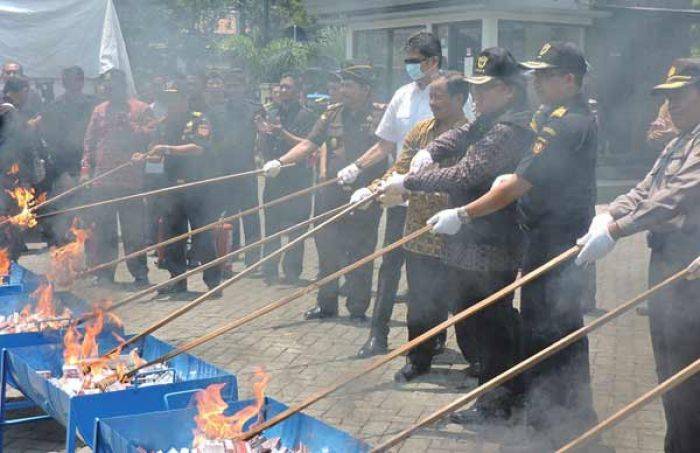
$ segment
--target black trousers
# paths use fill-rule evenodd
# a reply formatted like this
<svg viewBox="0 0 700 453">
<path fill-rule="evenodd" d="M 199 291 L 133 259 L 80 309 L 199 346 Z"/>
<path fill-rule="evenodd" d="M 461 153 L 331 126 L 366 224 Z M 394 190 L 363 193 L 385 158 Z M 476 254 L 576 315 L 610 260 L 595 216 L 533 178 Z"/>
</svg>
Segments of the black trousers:
<svg viewBox="0 0 700 453">
<path fill-rule="evenodd" d="M 215 221 L 218 217 L 209 205 L 210 198 L 206 197 L 206 192 L 196 191 L 177 193 L 167 198 L 168 205 L 164 223 L 167 239 L 187 232 L 188 228 L 195 229 Z M 170 272 L 171 276 L 177 276 L 187 271 L 187 239 L 168 245 L 165 249 L 165 260 L 164 267 Z M 209 230 L 192 236 L 192 245 L 194 252 L 193 256 L 200 262 L 204 264 L 216 258 L 216 253 L 213 232 Z M 221 266 L 215 266 L 203 272 L 203 279 L 206 285 L 210 288 L 218 285 L 221 280 Z"/>
<path fill-rule="evenodd" d="M 320 230 L 315 236 L 315 240 L 319 257 L 319 278 L 322 278 L 372 253 L 376 247 L 378 235 L 378 228 L 381 212 L 375 204 L 365 210 L 359 209 Z M 373 274 L 373 263 L 369 263 L 345 275 L 346 287 L 348 292 L 346 306 L 351 315 L 364 315 L 370 303 Z M 317 215 L 349 202 L 349 194 L 338 186 L 332 186 L 320 191 L 317 198 Z M 317 297 L 317 304 L 323 312 L 334 313 L 338 312 L 339 285 L 337 279 L 320 288 Z"/>
<path fill-rule="evenodd" d="M 480 311 L 455 325 L 457 342 L 465 358 L 470 361 L 478 361 L 481 365 L 481 373 L 477 379 L 480 385 L 486 382 L 517 363 L 520 349 L 520 314 L 512 307 L 513 295 L 503 298 L 493 305 Z M 454 268 L 450 268 L 449 286 L 457 292 L 454 298 L 453 312 L 455 315 L 471 307 L 514 281 L 517 275 L 517 270 L 492 272 L 470 271 Z M 494 391 L 477 401 L 485 410 L 509 410 L 515 396 L 521 392 L 519 381 L 508 381 L 499 392 Z M 499 397 L 490 397 L 497 394 Z"/>
<path fill-rule="evenodd" d="M 371 329 L 371 335 L 386 339 L 389 332 L 389 326 L 401 276 L 401 272 L 405 259 L 405 253 L 403 248 L 399 247 L 384 255 L 378 273 L 377 292 L 372 314 Z M 384 240 L 384 247 L 400 239 L 403 235 L 407 210 L 403 205 L 387 209 L 386 214 L 386 224 Z"/>
<path fill-rule="evenodd" d="M 407 314 L 408 336 L 409 341 L 419 336 L 447 319 L 450 306 L 454 297 L 454 292 L 449 283 L 449 268 L 438 258 L 405 251 L 408 286 L 408 301 Z M 425 369 L 430 367 L 437 337 L 433 337 L 430 341 L 425 342 L 408 353 L 408 360 L 418 368 Z"/>
<path fill-rule="evenodd" d="M 301 196 L 265 210 L 265 234 L 269 236 L 308 219 L 311 211 L 311 195 Z M 269 202 L 302 189 L 311 185 L 311 172 L 296 172 L 291 169 L 283 170 L 277 178 L 266 180 L 263 196 L 264 203 Z M 303 268 L 304 244 L 300 243 L 286 251 L 282 260 L 282 266 L 285 276 L 295 278 L 301 275 Z M 266 262 L 263 266 L 263 271 L 267 276 L 274 277 L 278 275 L 280 259 L 276 258 Z M 281 247 L 281 238 L 266 243 L 263 254 L 268 255 L 277 250 Z M 289 236 L 290 241 L 295 239 L 301 235 L 304 231 L 298 230 Z"/>
<path fill-rule="evenodd" d="M 700 357 L 700 280 L 678 282 L 652 296 L 649 301 L 649 313 L 650 329 L 657 374 L 659 381 L 665 380 L 690 364 Z M 700 440 L 700 376 L 695 375 L 662 397 L 667 427 L 664 450 L 668 453 L 688 453 L 697 451 Z M 682 252 L 676 253 L 668 260 L 664 253 L 652 250 L 649 272 L 649 287 L 657 284 L 685 267 L 691 261 L 692 257 L 682 260 Z M 700 243 L 689 245 L 690 249 L 696 250 Z"/>
<path fill-rule="evenodd" d="M 229 201 L 226 207 L 226 216 L 230 216 L 257 206 L 259 204 L 258 195 L 257 179 L 245 179 L 230 185 Z M 261 228 L 259 211 L 245 216 L 239 221 L 234 221 L 232 225 L 232 249 L 235 250 L 240 248 L 243 244 L 242 229 L 245 236 L 245 243 L 250 244 L 259 240 L 261 236 Z M 246 266 L 250 266 L 259 260 L 261 256 L 260 248 L 248 251 L 245 255 L 245 262 Z"/>
<path fill-rule="evenodd" d="M 145 230 L 145 206 L 143 200 L 138 199 L 126 202 L 95 208 L 86 215 L 88 223 L 92 225 L 92 235 L 89 241 L 87 259 L 88 266 L 92 267 L 118 258 L 119 235 L 118 224 L 121 231 L 121 239 L 126 255 L 146 247 Z M 135 278 L 145 278 L 148 273 L 146 254 L 142 254 L 137 257 L 127 260 L 126 264 L 129 272 Z M 103 187 L 95 190 L 95 200 L 104 200 L 134 194 L 135 190 Z M 97 271 L 96 276 L 113 280 L 117 265 Z"/>
<path fill-rule="evenodd" d="M 524 398 L 528 423 L 544 435 L 556 446 L 561 446 L 594 424 L 597 418 L 593 407 L 590 381 L 588 338 L 583 338 L 530 370 L 523 374 Z M 583 326 L 582 301 L 586 282 L 584 269 L 571 260 L 550 271 L 522 288 L 521 298 L 522 340 L 522 359 L 531 356 L 573 331 Z M 567 250 L 574 244 L 577 236 L 585 234 L 585 228 L 567 231 L 549 230 L 530 231 L 525 234 L 525 250 L 522 272 L 526 274 Z"/>
</svg>

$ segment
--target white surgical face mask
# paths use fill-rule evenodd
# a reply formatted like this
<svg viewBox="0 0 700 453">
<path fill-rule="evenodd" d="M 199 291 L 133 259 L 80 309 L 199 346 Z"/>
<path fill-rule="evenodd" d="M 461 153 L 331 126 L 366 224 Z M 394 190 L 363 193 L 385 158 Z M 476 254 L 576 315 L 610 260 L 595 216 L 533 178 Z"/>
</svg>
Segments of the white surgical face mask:
<svg viewBox="0 0 700 453">
<path fill-rule="evenodd" d="M 422 79 L 425 77 L 425 73 L 421 70 L 420 63 L 410 63 L 406 65 L 406 71 L 409 76 L 413 81 L 417 81 Z"/>
</svg>

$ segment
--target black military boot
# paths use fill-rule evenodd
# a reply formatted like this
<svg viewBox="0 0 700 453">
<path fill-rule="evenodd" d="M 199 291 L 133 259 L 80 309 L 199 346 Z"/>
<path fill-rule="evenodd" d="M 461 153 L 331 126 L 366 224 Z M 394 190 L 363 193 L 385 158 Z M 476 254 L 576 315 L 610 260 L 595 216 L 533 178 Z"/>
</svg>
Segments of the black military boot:
<svg viewBox="0 0 700 453">
<path fill-rule="evenodd" d="M 320 306 L 315 306 L 304 313 L 304 317 L 306 320 L 323 319 L 332 318 L 337 316 L 337 312 L 330 312 L 324 311 Z"/>
<path fill-rule="evenodd" d="M 371 334 L 369 338 L 365 343 L 360 349 L 357 354 L 357 358 L 367 358 L 372 356 L 379 355 L 387 353 L 388 349 L 388 344 L 386 336 L 382 337 L 374 334 Z"/>
<path fill-rule="evenodd" d="M 394 376 L 395 382 L 402 383 L 409 382 L 413 380 L 422 375 L 424 375 L 430 372 L 430 366 L 424 367 L 420 367 L 408 361 Z"/>
</svg>

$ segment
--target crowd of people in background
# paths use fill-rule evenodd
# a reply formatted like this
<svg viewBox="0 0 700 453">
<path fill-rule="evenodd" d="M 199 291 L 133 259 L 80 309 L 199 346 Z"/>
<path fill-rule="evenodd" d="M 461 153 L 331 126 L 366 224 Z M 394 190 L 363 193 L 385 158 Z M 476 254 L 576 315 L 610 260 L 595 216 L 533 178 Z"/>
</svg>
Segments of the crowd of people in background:
<svg viewBox="0 0 700 453">
<path fill-rule="evenodd" d="M 517 275 L 535 270 L 577 243 L 582 248 L 579 257 L 523 287 L 519 310 L 510 296 L 454 327 L 458 345 L 469 366 L 468 373 L 482 384 L 583 325 L 595 282 L 590 266 L 611 251 L 618 238 L 650 230 L 652 285 L 687 265 L 700 254 L 700 214 L 696 202 L 700 194 L 700 144 L 700 61 L 677 60 L 664 83 L 654 88 L 667 98 L 647 138 L 663 150 L 657 163 L 641 184 L 596 215 L 597 119 L 581 87 L 589 67 L 582 52 L 572 43 L 547 42 L 531 62 L 517 62 L 506 48 L 488 48 L 476 56 L 473 74 L 443 72 L 440 40 L 429 32 L 419 32 L 405 43 L 405 67 L 411 81 L 397 90 L 388 104 L 377 103 L 373 93 L 375 75 L 372 66 L 352 61 L 325 75 L 327 97 L 307 99 L 301 74 L 284 74 L 263 98 L 249 85 L 244 69 L 161 75 L 150 80 L 142 100 L 129 91 L 126 73 L 114 68 L 99 76 L 94 94 L 84 94 L 85 76 L 79 67 L 67 67 L 62 74 L 63 94 L 54 100 L 42 99 L 16 62 L 3 65 L 4 98 L 0 108 L 0 172 L 5 189 L 16 182 L 52 195 L 124 164 L 127 168 L 89 188 L 89 200 L 102 200 L 262 167 L 265 179 L 261 194 L 256 178 L 241 179 L 80 213 L 79 221 L 92 230 L 87 256 L 88 266 L 109 262 L 118 256 L 120 240 L 126 254 L 326 181 L 338 179 L 313 195 L 300 196 L 224 227 L 159 248 L 156 263 L 173 277 L 230 251 L 349 203 L 366 204 L 314 235 L 320 279 L 372 253 L 378 246 L 382 217 L 384 246 L 429 224 L 433 231 L 383 256 L 375 285 L 372 262 L 319 289 L 315 305 L 304 314 L 306 320 L 333 320 L 344 297 L 351 322 L 365 323 L 376 287 L 368 341 L 357 351 L 360 359 L 387 352 L 390 320 L 404 266 L 408 284 L 407 311 L 408 340 L 415 339 L 455 313 L 462 312 L 516 279 Z M 512 423 L 522 418 L 538 433 L 541 451 L 560 446 L 596 422 L 590 383 L 588 342 L 582 339 L 535 369 L 480 398 L 472 408 L 452 415 L 457 424 Z M 696 335 L 700 324 L 697 282 L 687 281 L 650 304 L 651 329 L 660 380 L 700 356 Z M 700 407 L 693 399 L 700 380 L 693 378 L 664 398 L 668 426 L 667 451 L 691 451 L 700 428 Z M 301 242 L 277 259 L 268 260 L 257 275 L 267 284 L 304 285 L 305 247 Z M 444 349 L 445 333 L 411 351 L 394 380 L 403 384 L 430 372 L 434 356 Z M 49 246 L 70 242 L 71 218 L 56 217 L 42 221 L 41 231 Z M 142 254 L 126 261 L 135 287 L 150 286 L 148 258 Z M 245 255 L 247 267 L 282 247 L 281 238 Z M 207 288 L 215 288 L 231 269 L 215 265 L 202 274 Z M 186 278 L 158 291 L 171 297 L 188 291 Z M 25 246 L 20 232 L 5 236 L 17 258 Z M 99 271 L 95 284 L 113 284 L 116 266 Z M 14 206 L 5 195 L 2 208 L 10 215 Z M 539 100 L 527 99 L 530 79 Z M 304 233 L 301 228 L 285 239 L 290 242 Z M 19 174 L 10 174 L 12 165 L 19 164 Z"/>
</svg>

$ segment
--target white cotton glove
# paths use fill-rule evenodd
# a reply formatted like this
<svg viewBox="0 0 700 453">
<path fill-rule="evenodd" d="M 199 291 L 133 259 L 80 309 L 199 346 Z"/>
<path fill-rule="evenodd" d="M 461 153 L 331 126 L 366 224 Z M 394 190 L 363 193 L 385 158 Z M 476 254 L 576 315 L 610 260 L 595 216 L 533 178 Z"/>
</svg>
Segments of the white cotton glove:
<svg viewBox="0 0 700 453">
<path fill-rule="evenodd" d="M 358 203 L 369 198 L 373 195 L 373 193 L 369 188 L 365 187 L 364 187 L 357 190 L 351 195 L 350 202 L 351 203 L 353 204 Z"/>
<path fill-rule="evenodd" d="M 378 200 L 380 203 L 382 208 L 387 209 L 404 204 L 405 202 L 404 196 L 401 194 L 383 194 L 379 196 Z"/>
<path fill-rule="evenodd" d="M 609 233 L 609 226 L 613 221 L 612 216 L 607 213 L 596 215 L 590 224 L 588 233 L 577 240 L 577 244 L 583 247 L 576 259 L 576 265 L 590 264 L 602 258 L 612 251 L 616 242 Z"/>
<path fill-rule="evenodd" d="M 354 163 L 353 163 L 340 170 L 337 174 L 337 176 L 341 185 L 349 185 L 354 183 L 361 172 L 361 169 Z"/>
<path fill-rule="evenodd" d="M 508 180 L 512 177 L 512 174 L 503 174 L 495 178 L 490 189 L 491 191 L 495 188 Z"/>
<path fill-rule="evenodd" d="M 409 191 L 404 187 L 404 182 L 406 175 L 394 173 L 387 178 L 387 179 L 382 181 L 380 185 L 380 191 L 386 194 L 391 195 L 403 195 Z"/>
<path fill-rule="evenodd" d="M 265 163 L 262 168 L 265 178 L 275 178 L 280 173 L 282 165 L 279 160 L 272 160 Z"/>
<path fill-rule="evenodd" d="M 689 280 L 694 280 L 700 278 L 700 257 L 697 257 L 688 267 L 689 274 L 685 277 Z"/>
<path fill-rule="evenodd" d="M 457 234 L 461 228 L 464 219 L 459 216 L 459 208 L 453 208 L 440 211 L 429 219 L 428 218 L 427 225 L 433 225 L 432 232 L 436 234 L 453 235 Z"/>
<path fill-rule="evenodd" d="M 434 164 L 433 158 L 429 152 L 425 149 L 421 149 L 415 154 L 410 163 L 410 168 L 409 173 L 417 173 L 429 167 Z"/>
</svg>

